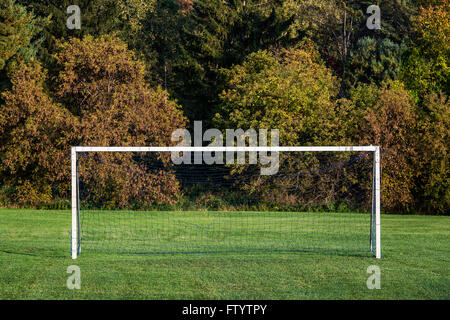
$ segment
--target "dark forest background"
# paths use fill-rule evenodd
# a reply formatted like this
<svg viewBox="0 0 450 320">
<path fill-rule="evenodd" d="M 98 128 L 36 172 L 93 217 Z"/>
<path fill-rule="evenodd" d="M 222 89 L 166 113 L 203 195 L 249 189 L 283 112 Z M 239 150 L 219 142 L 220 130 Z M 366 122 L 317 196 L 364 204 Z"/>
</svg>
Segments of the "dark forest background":
<svg viewBox="0 0 450 320">
<path fill-rule="evenodd" d="M 190 127 L 194 120 L 203 120 L 203 128 L 279 128 L 281 145 L 380 145 L 382 149 L 382 202 L 384 211 L 402 213 L 450 214 L 449 142 L 450 110 L 448 98 L 450 93 L 449 74 L 449 0 L 414 0 L 358 1 L 328 0 L 66 0 L 54 1 L 0 0 L 0 205 L 40 207 L 70 198 L 70 147 L 74 145 L 170 145 L 171 132 L 177 128 Z M 81 10 L 81 30 L 70 30 L 66 25 L 69 5 L 78 5 Z M 371 14 L 366 11 L 371 4 L 381 8 L 381 29 L 369 29 L 366 24 Z"/>
</svg>

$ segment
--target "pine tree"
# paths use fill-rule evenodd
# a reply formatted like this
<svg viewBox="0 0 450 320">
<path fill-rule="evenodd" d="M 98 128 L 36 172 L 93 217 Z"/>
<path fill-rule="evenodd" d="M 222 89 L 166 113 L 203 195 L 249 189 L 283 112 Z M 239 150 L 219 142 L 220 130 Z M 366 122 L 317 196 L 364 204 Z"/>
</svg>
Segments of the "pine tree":
<svg viewBox="0 0 450 320">
<path fill-rule="evenodd" d="M 39 31 L 38 22 L 33 14 L 27 11 L 24 7 L 19 5 L 13 0 L 0 0 L 0 86 L 0 90 L 5 88 L 9 83 L 9 79 L 14 70 L 22 61 L 26 61 L 35 56 L 38 43 L 36 37 Z"/>
<path fill-rule="evenodd" d="M 348 61 L 348 71 L 346 78 L 346 85 L 349 89 L 363 83 L 375 83 L 379 85 L 386 80 L 396 80 L 400 74 L 401 62 L 401 56 L 406 50 L 406 46 L 404 43 L 398 44 L 388 38 L 382 39 L 378 39 L 370 37 L 364 37 L 359 39 L 354 48 L 351 52 Z"/>
<path fill-rule="evenodd" d="M 364 53 L 369 54 L 366 59 L 373 60 L 380 60 L 380 56 L 386 54 L 379 50 L 387 50 L 399 55 L 388 59 L 400 60 L 401 50 L 393 49 L 393 47 L 404 47 L 412 33 L 410 20 L 414 13 L 414 7 L 404 1 L 398 0 L 375 1 L 371 0 L 305 0 L 299 6 L 302 13 L 298 16 L 301 24 L 311 39 L 318 47 L 323 57 L 341 78 L 341 96 L 345 98 L 348 94 L 348 85 L 358 79 L 362 61 L 356 63 L 352 58 L 359 56 L 361 58 Z M 379 5 L 381 12 L 381 29 L 370 30 L 366 25 L 368 17 L 367 9 L 370 5 Z M 386 74 L 388 70 L 368 72 L 366 82 L 378 81 L 380 74 Z M 364 46 L 369 45 L 368 40 L 360 40 L 369 37 L 374 50 Z M 367 64 L 372 64 L 370 60 Z"/>
<path fill-rule="evenodd" d="M 148 60 L 152 62 L 151 76 L 153 80 L 167 88 L 183 105 L 186 113 L 191 120 L 210 120 L 214 112 L 214 107 L 217 103 L 218 93 L 223 89 L 223 80 L 221 76 L 221 69 L 230 67 L 234 64 L 240 64 L 248 54 L 275 46 L 285 45 L 292 41 L 288 31 L 294 20 L 294 14 L 286 15 L 282 10 L 284 1 L 240 0 L 195 0 L 191 1 L 171 0 L 161 0 L 155 5 L 155 9 L 144 22 L 143 35 L 143 45 L 146 49 L 140 48 L 141 52 L 146 52 Z"/>
<path fill-rule="evenodd" d="M 29 11 L 33 11 L 38 17 L 48 17 L 50 22 L 43 28 L 43 36 L 44 40 L 38 54 L 39 59 L 49 71 L 53 75 L 55 63 L 52 56 L 55 52 L 58 41 L 66 41 L 73 37 L 80 39 L 87 35 L 99 36 L 109 34 L 114 34 L 125 40 L 130 40 L 131 28 L 130 21 L 135 18 L 129 15 L 136 13 L 133 5 L 137 5 L 141 2 L 137 0 L 122 1 L 124 0 L 80 0 L 76 1 L 68 0 L 61 0 L 57 1 L 47 0 L 17 0 L 25 6 Z M 81 12 L 81 29 L 69 29 L 67 26 L 67 20 L 72 14 L 67 12 L 67 8 L 72 5 L 78 5 Z"/>
</svg>

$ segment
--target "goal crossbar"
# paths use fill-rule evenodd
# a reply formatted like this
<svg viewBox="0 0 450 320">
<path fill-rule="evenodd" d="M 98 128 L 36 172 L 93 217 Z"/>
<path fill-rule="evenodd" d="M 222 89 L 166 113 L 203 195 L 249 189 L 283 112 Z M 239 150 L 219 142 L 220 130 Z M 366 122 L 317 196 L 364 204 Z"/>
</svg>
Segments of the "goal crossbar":
<svg viewBox="0 0 450 320">
<path fill-rule="evenodd" d="M 381 225 L 380 221 L 381 203 L 381 196 L 380 192 L 381 188 L 381 155 L 380 146 L 293 146 L 289 147 L 285 146 L 268 146 L 246 147 L 230 147 L 226 146 L 204 147 L 181 146 L 161 147 L 135 147 L 117 146 L 113 147 L 91 146 L 75 146 L 71 148 L 71 186 L 72 196 L 71 200 L 72 204 L 71 253 L 73 259 L 76 259 L 81 251 L 80 240 L 80 210 L 79 187 L 78 153 L 89 152 L 353 152 L 373 152 L 373 184 L 372 207 L 372 219 L 374 219 L 375 245 L 375 250 L 374 255 L 377 259 L 381 258 Z"/>
<path fill-rule="evenodd" d="M 230 147 L 226 146 L 204 147 L 177 146 L 167 147 L 103 147 L 95 146 L 91 147 L 81 146 L 71 148 L 73 152 L 79 152 L 258 152 L 256 151 L 270 152 L 334 152 L 332 151 L 341 152 L 349 151 L 374 152 L 380 147 L 374 146 L 296 146 L 290 147 L 276 146 L 278 147 L 270 146 L 244 147 Z"/>
</svg>

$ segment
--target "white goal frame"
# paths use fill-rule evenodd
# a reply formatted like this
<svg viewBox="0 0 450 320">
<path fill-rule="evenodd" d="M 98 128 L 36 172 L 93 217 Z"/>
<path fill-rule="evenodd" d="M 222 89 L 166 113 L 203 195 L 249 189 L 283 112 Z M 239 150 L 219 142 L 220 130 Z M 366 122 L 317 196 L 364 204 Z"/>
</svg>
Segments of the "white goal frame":
<svg viewBox="0 0 450 320">
<path fill-rule="evenodd" d="M 370 248 L 373 253 L 372 233 L 373 231 L 373 222 L 375 222 L 375 258 L 381 259 L 381 224 L 380 220 L 381 202 L 380 188 L 381 184 L 381 151 L 379 146 L 324 146 L 270 147 L 189 147 L 182 146 L 166 147 L 96 147 L 76 146 L 71 148 L 71 171 L 72 215 L 71 238 L 71 251 L 72 259 L 76 259 L 81 252 L 80 239 L 80 212 L 79 189 L 78 153 L 83 152 L 349 152 L 353 151 L 358 152 L 373 152 L 373 176 L 372 199 L 371 227 Z"/>
</svg>

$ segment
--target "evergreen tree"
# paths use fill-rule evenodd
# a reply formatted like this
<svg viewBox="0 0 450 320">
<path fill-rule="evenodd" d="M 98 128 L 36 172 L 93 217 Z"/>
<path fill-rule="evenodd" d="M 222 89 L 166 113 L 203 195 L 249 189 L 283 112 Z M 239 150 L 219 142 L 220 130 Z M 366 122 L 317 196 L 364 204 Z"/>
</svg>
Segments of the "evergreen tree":
<svg viewBox="0 0 450 320">
<path fill-rule="evenodd" d="M 15 69 L 22 61 L 26 61 L 35 56 L 38 43 L 37 35 L 40 29 L 38 25 L 43 21 L 36 19 L 33 13 L 29 12 L 22 6 L 16 3 L 15 0 L 0 0 L 0 90 L 8 86 L 10 77 Z"/>
<path fill-rule="evenodd" d="M 380 40 L 370 37 L 364 37 L 359 39 L 354 50 L 351 51 L 348 64 L 348 73 L 346 79 L 346 87 L 351 88 L 356 86 L 361 83 L 373 83 L 380 84 L 387 80 L 396 80 L 399 76 L 401 65 L 401 59 L 402 53 L 407 49 L 404 43 L 398 44 L 387 38 Z"/>
<path fill-rule="evenodd" d="M 55 52 L 58 41 L 64 41 L 74 37 L 80 39 L 87 35 L 99 36 L 109 34 L 115 34 L 125 40 L 129 40 L 132 33 L 131 26 L 131 21 L 136 24 L 134 15 L 138 16 L 143 15 L 134 9 L 143 1 L 135 0 L 124 1 L 120 0 L 61 0 L 57 1 L 47 0 L 17 0 L 40 17 L 48 17 L 50 23 L 47 24 L 43 30 L 43 35 L 44 41 L 38 53 L 39 60 L 49 69 L 50 74 L 54 74 L 55 62 L 52 56 Z M 72 5 L 76 5 L 80 7 L 81 21 L 81 29 L 69 29 L 67 26 L 67 20 L 73 13 L 67 13 L 67 8 Z"/>
<path fill-rule="evenodd" d="M 259 0 L 231 0 L 227 1 L 217 0 L 196 0 L 191 2 L 170 0 L 162 0 L 157 2 L 154 11 L 150 13 L 144 23 L 143 34 L 144 44 L 148 49 L 139 49 L 148 53 L 148 61 L 154 61 L 152 68 L 152 78 L 161 84 L 180 100 L 188 117 L 192 120 L 210 120 L 214 112 L 217 98 L 223 87 L 222 68 L 228 68 L 235 64 L 241 63 L 249 53 L 274 46 L 287 44 L 292 40 L 288 31 L 294 20 L 293 14 L 287 17 L 283 12 L 283 1 L 277 1 L 267 2 Z"/>
<path fill-rule="evenodd" d="M 301 13 L 298 18 L 302 27 L 318 47 L 323 57 L 333 69 L 341 78 L 341 98 L 348 95 L 348 86 L 361 77 L 357 74 L 363 69 L 362 64 L 372 65 L 369 69 L 373 70 L 366 73 L 366 82 L 379 82 L 380 75 L 389 75 L 389 70 L 376 70 L 383 66 L 389 68 L 400 61 L 400 55 L 405 44 L 412 33 L 410 20 L 414 13 L 414 8 L 405 1 L 395 0 L 380 1 L 364 0 L 360 1 L 350 0 L 304 0 L 299 6 Z M 369 16 L 366 12 L 368 7 L 375 4 L 381 8 L 381 29 L 367 29 L 366 23 Z M 382 61 L 387 52 L 397 55 L 388 59 L 392 62 Z M 354 61 L 362 58 L 370 60 L 368 62 Z M 361 40 L 365 38 L 371 38 L 372 40 Z"/>
</svg>

